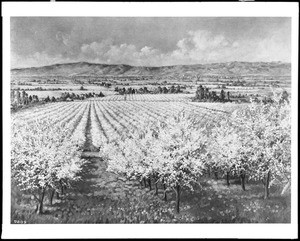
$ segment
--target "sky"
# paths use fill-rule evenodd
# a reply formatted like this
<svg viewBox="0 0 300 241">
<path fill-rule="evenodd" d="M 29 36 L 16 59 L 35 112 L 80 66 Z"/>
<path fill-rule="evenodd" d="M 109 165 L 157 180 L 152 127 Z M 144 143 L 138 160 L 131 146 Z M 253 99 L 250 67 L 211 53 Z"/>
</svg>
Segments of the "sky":
<svg viewBox="0 0 300 241">
<path fill-rule="evenodd" d="M 140 66 L 154 66 L 192 64 L 200 64 L 237 61 L 255 62 L 260 61 L 268 62 L 272 61 L 291 62 L 291 18 L 277 17 L 225 17 L 119 17 L 11 17 L 11 68 L 36 67 L 60 63 L 80 62 L 82 61 L 94 63 L 113 64 L 124 64 Z"/>
</svg>

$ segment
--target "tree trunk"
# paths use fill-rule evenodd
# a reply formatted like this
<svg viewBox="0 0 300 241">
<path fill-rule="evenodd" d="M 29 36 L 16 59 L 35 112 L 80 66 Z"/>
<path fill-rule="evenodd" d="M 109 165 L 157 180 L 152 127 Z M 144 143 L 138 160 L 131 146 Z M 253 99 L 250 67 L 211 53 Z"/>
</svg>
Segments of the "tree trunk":
<svg viewBox="0 0 300 241">
<path fill-rule="evenodd" d="M 151 192 L 152 189 L 151 184 L 151 180 L 152 179 L 148 178 L 148 183 L 149 189 Z"/>
<path fill-rule="evenodd" d="M 166 201 L 167 201 L 167 197 L 166 186 L 164 182 L 163 184 L 164 193 L 163 200 Z"/>
<path fill-rule="evenodd" d="M 158 184 L 156 180 L 155 185 L 155 195 L 158 195 Z"/>
<path fill-rule="evenodd" d="M 229 178 L 230 180 L 229 172 L 226 173 L 227 186 L 230 186 L 230 183 Z"/>
<path fill-rule="evenodd" d="M 218 175 L 217 171 L 214 171 L 214 174 L 217 181 L 218 179 Z"/>
<path fill-rule="evenodd" d="M 64 195 L 64 187 L 65 186 L 61 185 L 61 195 Z"/>
<path fill-rule="evenodd" d="M 146 188 L 147 187 L 146 183 L 146 179 L 147 178 L 143 177 L 144 187 Z"/>
<path fill-rule="evenodd" d="M 177 185 L 175 189 L 176 197 L 176 212 L 179 213 L 180 211 L 180 185 Z"/>
<path fill-rule="evenodd" d="M 59 192 L 56 191 L 56 198 L 59 199 L 60 199 Z"/>
<path fill-rule="evenodd" d="M 269 170 L 265 176 L 265 180 L 264 185 L 265 183 L 264 194 L 264 199 L 268 199 L 269 197 L 269 188 L 270 176 L 270 172 Z"/>
<path fill-rule="evenodd" d="M 54 188 L 51 192 L 50 197 L 50 204 L 52 207 L 53 202 L 53 198 L 55 193 L 55 189 Z"/>
<path fill-rule="evenodd" d="M 45 189 L 42 189 L 42 192 L 40 196 L 37 204 L 36 213 L 38 214 L 42 214 L 43 212 L 43 204 L 45 192 Z"/>
<path fill-rule="evenodd" d="M 40 202 L 38 199 L 37 203 L 36 208 L 35 210 L 36 214 L 41 214 L 40 211 Z"/>
<path fill-rule="evenodd" d="M 63 185 L 61 180 L 59 181 L 60 187 L 60 194 L 62 197 L 63 193 Z"/>
<path fill-rule="evenodd" d="M 245 186 L 245 173 L 242 173 L 240 176 L 241 180 L 241 184 L 243 191 L 246 191 Z"/>
<path fill-rule="evenodd" d="M 286 191 L 290 188 L 291 184 L 290 180 L 284 187 L 281 193 L 281 195 L 284 195 Z"/>
</svg>

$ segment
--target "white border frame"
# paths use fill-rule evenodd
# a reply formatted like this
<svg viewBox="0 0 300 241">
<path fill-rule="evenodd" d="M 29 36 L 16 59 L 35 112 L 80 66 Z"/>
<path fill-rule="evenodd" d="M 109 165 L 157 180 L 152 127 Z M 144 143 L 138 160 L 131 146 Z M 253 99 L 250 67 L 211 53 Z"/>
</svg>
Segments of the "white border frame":
<svg viewBox="0 0 300 241">
<path fill-rule="evenodd" d="M 299 7 L 298 3 L 269 3 L 265 2 L 253 3 L 247 2 L 225 3 L 179 3 L 162 2 L 150 3 L 136 2 L 92 3 L 76 2 L 72 3 L 60 2 L 34 2 L 6 2 L 2 4 L 3 28 L 3 89 L 2 94 L 3 108 L 3 213 L 2 238 L 12 238 L 16 239 L 35 238 L 298 238 L 297 220 L 298 208 L 298 195 L 297 191 L 298 175 L 298 140 L 297 136 L 298 130 L 298 44 L 298 28 L 299 24 L 298 11 Z M 10 80 L 10 16 L 100 16 L 121 17 L 126 16 L 139 17 L 154 16 L 169 17 L 271 17 L 292 17 L 292 136 L 293 140 L 292 145 L 292 211 L 291 224 L 171 224 L 131 224 L 127 225 L 121 224 L 36 224 L 10 224 L 10 127 Z"/>
</svg>

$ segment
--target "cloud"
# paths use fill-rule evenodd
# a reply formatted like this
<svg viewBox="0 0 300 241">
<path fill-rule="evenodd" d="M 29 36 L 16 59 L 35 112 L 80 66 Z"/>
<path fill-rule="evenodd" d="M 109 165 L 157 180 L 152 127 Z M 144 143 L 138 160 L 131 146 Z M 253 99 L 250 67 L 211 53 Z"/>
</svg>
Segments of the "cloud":
<svg viewBox="0 0 300 241">
<path fill-rule="evenodd" d="M 258 61 L 281 61 L 290 62 L 291 60 L 291 43 L 284 41 L 282 34 L 278 31 L 274 32 L 267 37 L 259 41 L 244 41 L 240 44 L 244 46 L 244 50 L 245 58 L 254 59 Z"/>
<path fill-rule="evenodd" d="M 60 42 L 62 42 L 64 45 L 69 46 L 70 40 L 70 35 L 68 34 L 66 34 L 60 31 L 59 30 L 56 34 L 56 36 L 55 36 L 57 41 Z"/>
<path fill-rule="evenodd" d="M 111 40 L 105 40 L 99 43 L 97 41 L 90 44 L 83 44 L 81 47 L 81 53 L 80 58 L 86 61 L 90 61 L 97 60 L 97 62 L 106 63 L 124 64 L 141 65 L 149 65 L 149 64 L 153 65 L 157 60 L 160 54 L 160 51 L 151 47 L 147 46 L 142 47 L 141 49 L 137 49 L 135 45 L 129 44 L 124 43 L 119 45 L 114 45 Z"/>
<path fill-rule="evenodd" d="M 182 64 L 183 60 L 185 64 L 190 64 L 201 63 L 225 61 L 230 55 L 230 51 L 236 47 L 237 43 L 233 42 L 229 39 L 222 35 L 214 35 L 210 32 L 205 30 L 199 30 L 197 31 L 189 31 L 187 37 L 180 40 L 177 44 L 177 48 L 169 54 L 169 61 L 175 64 Z"/>
<path fill-rule="evenodd" d="M 81 47 L 81 51 L 82 55 L 87 57 L 91 58 L 103 55 L 105 53 L 109 50 L 112 45 L 112 41 L 108 39 L 98 43 L 99 42 L 94 42 L 90 44 L 83 44 Z"/>
<path fill-rule="evenodd" d="M 177 48 L 171 54 L 171 58 L 166 60 L 175 64 L 179 64 L 184 61 L 185 64 L 217 62 L 238 61 L 283 61 L 290 62 L 291 49 L 289 43 L 287 46 L 286 41 L 282 40 L 282 35 L 280 31 L 278 31 L 262 39 L 255 39 L 232 40 L 220 34 L 219 35 L 215 35 L 208 31 L 198 30 L 200 31 L 189 31 L 187 37 L 180 40 L 177 44 Z"/>
<path fill-rule="evenodd" d="M 111 63 L 123 63 L 135 65 L 148 65 L 155 66 L 177 64 L 190 64 L 213 61 L 222 56 L 227 57 L 230 53 L 229 49 L 237 46 L 237 42 L 231 42 L 222 35 L 214 35 L 207 31 L 192 31 L 188 32 L 188 36 L 178 41 L 175 50 L 165 53 L 158 49 L 153 48 L 150 46 L 145 46 L 138 50 L 135 45 L 125 43 L 118 45 L 114 45 L 111 41 L 107 40 L 99 42 L 94 42 L 90 44 L 83 44 L 81 47 L 81 57 L 87 61 L 92 61 L 96 59 L 100 62 Z"/>
<path fill-rule="evenodd" d="M 12 68 L 19 67 L 17 68 L 35 67 L 49 65 L 60 63 L 66 63 L 72 61 L 72 60 L 67 58 L 63 58 L 61 54 L 55 56 L 51 56 L 49 55 L 45 52 L 37 52 L 33 54 L 26 57 L 22 57 L 18 55 L 12 54 L 11 57 L 11 64 Z"/>
<path fill-rule="evenodd" d="M 39 66 L 60 63 L 83 61 L 112 64 L 122 64 L 152 66 L 187 64 L 193 64 L 217 62 L 240 61 L 290 61 L 291 48 L 282 38 L 280 31 L 273 33 L 262 39 L 231 39 L 221 34 L 215 34 L 206 30 L 199 30 L 195 31 L 189 31 L 186 36 L 178 41 L 174 49 L 168 52 L 163 52 L 162 50 L 154 48 L 150 46 L 145 46 L 138 48 L 133 44 L 128 43 L 114 44 L 112 39 L 106 39 L 98 42 L 84 43 L 79 46 L 75 46 L 75 41 L 71 41 L 70 35 L 57 32 L 55 39 L 65 45 L 65 52 L 53 56 L 45 51 L 41 52 L 37 52 L 28 56 L 24 57 L 14 55 L 12 59 L 12 66 L 19 66 L 22 62 L 24 67 Z"/>
</svg>

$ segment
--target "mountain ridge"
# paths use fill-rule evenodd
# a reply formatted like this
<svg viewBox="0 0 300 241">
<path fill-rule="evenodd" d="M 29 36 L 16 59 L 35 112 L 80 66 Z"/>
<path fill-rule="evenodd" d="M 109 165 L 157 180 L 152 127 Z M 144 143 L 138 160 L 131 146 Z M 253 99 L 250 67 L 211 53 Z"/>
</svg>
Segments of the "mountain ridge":
<svg viewBox="0 0 300 241">
<path fill-rule="evenodd" d="M 214 63 L 204 64 L 182 65 L 154 66 L 135 66 L 123 64 L 104 64 L 85 62 L 63 63 L 38 67 L 20 68 L 15 68 L 11 69 L 11 75 L 38 76 L 55 76 L 53 75 L 62 76 L 103 76 L 107 75 L 126 76 L 138 75 L 145 76 L 160 76 L 203 75 L 249 75 L 284 76 L 291 76 L 291 64 L 283 62 L 249 62 L 231 61 L 233 62 Z"/>
</svg>

